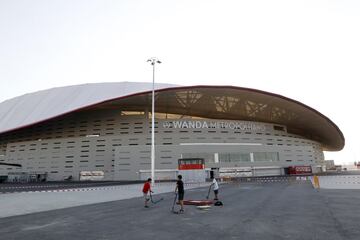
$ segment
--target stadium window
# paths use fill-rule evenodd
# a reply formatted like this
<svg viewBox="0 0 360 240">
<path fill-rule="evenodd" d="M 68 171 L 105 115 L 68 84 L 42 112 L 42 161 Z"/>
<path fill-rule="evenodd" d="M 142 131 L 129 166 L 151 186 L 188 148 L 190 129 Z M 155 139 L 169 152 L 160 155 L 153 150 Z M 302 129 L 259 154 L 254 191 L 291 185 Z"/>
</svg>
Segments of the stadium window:
<svg viewBox="0 0 360 240">
<path fill-rule="evenodd" d="M 219 153 L 219 161 L 221 162 L 225 162 L 229 163 L 230 161 L 230 154 L 228 153 Z"/>
<path fill-rule="evenodd" d="M 273 128 L 274 130 L 281 131 L 285 131 L 285 128 L 282 126 L 274 125 Z"/>
<path fill-rule="evenodd" d="M 279 154 L 276 152 L 255 152 L 254 155 L 254 161 L 257 162 L 270 162 L 279 161 Z"/>
</svg>

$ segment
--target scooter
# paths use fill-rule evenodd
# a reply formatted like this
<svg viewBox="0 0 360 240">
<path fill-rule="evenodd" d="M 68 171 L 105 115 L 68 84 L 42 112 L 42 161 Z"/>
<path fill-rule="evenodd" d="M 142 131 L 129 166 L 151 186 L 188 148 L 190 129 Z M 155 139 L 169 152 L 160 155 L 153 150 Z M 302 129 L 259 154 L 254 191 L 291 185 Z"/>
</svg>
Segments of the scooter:
<svg viewBox="0 0 360 240">
<path fill-rule="evenodd" d="M 178 194 L 177 193 L 176 191 L 175 194 L 175 195 L 172 207 L 171 212 L 175 214 L 179 214 L 181 212 L 179 211 L 175 211 L 175 206 Z"/>
<path fill-rule="evenodd" d="M 150 199 L 153 204 L 156 204 L 163 200 L 165 199 L 163 197 L 155 201 L 153 199 L 151 192 L 150 193 Z"/>
<path fill-rule="evenodd" d="M 209 187 L 207 197 L 206 195 L 206 199 L 209 199 L 211 189 L 212 185 L 212 183 Z"/>
</svg>

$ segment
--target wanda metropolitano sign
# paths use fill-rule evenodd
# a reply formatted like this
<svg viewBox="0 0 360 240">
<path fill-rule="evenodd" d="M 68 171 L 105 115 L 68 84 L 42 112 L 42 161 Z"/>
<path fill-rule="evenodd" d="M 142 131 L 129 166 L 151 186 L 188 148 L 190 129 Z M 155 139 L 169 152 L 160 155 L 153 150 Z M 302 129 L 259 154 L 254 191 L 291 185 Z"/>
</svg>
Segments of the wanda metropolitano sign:
<svg viewBox="0 0 360 240">
<path fill-rule="evenodd" d="M 236 130 L 236 129 L 244 131 L 266 131 L 267 129 L 267 125 L 259 123 L 256 123 L 244 121 L 211 121 L 189 120 L 175 120 L 173 121 L 164 121 L 163 124 L 163 128 L 184 129 L 227 129 Z"/>
</svg>

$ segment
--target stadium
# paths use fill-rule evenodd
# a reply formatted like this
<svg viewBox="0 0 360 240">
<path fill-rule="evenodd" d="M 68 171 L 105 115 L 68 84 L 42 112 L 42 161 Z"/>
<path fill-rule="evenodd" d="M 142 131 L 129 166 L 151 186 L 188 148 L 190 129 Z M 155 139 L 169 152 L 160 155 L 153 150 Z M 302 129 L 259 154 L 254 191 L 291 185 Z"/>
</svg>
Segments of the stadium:
<svg viewBox="0 0 360 240">
<path fill-rule="evenodd" d="M 182 86 L 167 84 L 155 84 L 155 175 L 158 180 L 174 180 L 179 168 L 179 159 L 203 159 L 206 172 L 222 176 L 268 176 L 289 174 L 289 168 L 296 166 L 310 168 L 312 173 L 322 171 L 325 165 L 323 151 L 339 151 L 344 147 L 345 139 L 340 129 L 328 118 L 316 110 L 302 103 L 280 95 L 259 90 L 232 86 Z M 124 180 L 141 180 L 149 176 L 151 165 L 151 115 L 152 83 L 121 82 L 119 83 L 98 83 L 69 86 L 50 89 L 27 94 L 0 103 L 0 176 L 8 181 L 24 181 L 101 180 L 113 181 Z"/>
</svg>

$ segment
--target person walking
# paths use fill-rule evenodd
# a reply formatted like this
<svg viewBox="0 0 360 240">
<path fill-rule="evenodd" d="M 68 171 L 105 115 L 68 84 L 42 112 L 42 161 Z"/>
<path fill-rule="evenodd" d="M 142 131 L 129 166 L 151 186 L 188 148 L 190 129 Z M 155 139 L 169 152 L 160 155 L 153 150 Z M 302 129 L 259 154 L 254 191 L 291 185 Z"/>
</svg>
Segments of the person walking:
<svg viewBox="0 0 360 240">
<path fill-rule="evenodd" d="M 214 194 L 214 197 L 215 195 L 214 200 L 218 200 L 218 194 L 219 186 L 217 181 L 215 177 L 214 176 L 212 182 Z"/>
<path fill-rule="evenodd" d="M 142 191 L 143 193 L 144 199 L 145 203 L 144 201 L 144 206 L 145 208 L 149 208 L 148 203 L 148 202 L 150 199 L 148 195 L 150 191 L 152 193 L 153 191 L 151 189 L 151 183 L 152 179 L 150 178 L 149 177 L 145 183 L 144 183 Z"/>
<path fill-rule="evenodd" d="M 184 196 L 184 184 L 182 180 L 182 175 L 178 175 L 178 179 L 176 183 L 175 194 L 177 191 L 178 195 L 178 200 L 181 208 L 180 209 L 180 213 L 183 213 L 184 211 L 184 206 L 183 202 Z"/>
</svg>

